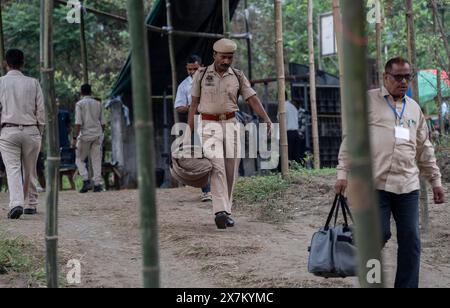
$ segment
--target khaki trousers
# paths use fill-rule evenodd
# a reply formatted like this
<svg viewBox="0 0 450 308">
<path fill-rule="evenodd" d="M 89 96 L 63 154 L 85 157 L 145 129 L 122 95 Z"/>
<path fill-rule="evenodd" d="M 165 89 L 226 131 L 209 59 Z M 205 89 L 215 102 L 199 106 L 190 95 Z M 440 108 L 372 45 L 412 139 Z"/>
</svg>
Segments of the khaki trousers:
<svg viewBox="0 0 450 308">
<path fill-rule="evenodd" d="M 232 213 L 232 207 L 234 186 L 238 176 L 238 171 L 240 160 L 237 153 L 240 153 L 240 130 L 236 119 L 218 122 L 214 121 L 202 121 L 202 139 L 204 154 L 211 162 L 213 166 L 211 176 L 211 188 L 213 203 L 213 207 L 214 213 L 223 212 Z"/>
<path fill-rule="evenodd" d="M 86 139 L 79 138 L 77 142 L 76 155 L 76 164 L 80 174 L 85 182 L 89 180 L 89 173 L 86 167 L 85 161 L 88 156 L 90 157 L 92 163 L 93 175 L 93 179 L 94 185 L 102 185 L 102 178 L 101 174 L 102 170 L 102 150 L 103 136 L 99 136 L 94 139 Z"/>
<path fill-rule="evenodd" d="M 6 127 L 1 129 L 0 136 L 0 149 L 6 169 L 10 199 L 9 209 L 19 206 L 26 208 L 36 209 L 38 205 L 38 194 L 36 188 L 37 174 L 36 167 L 38 156 L 40 151 L 42 138 L 39 129 L 34 125 L 29 127 Z"/>
</svg>

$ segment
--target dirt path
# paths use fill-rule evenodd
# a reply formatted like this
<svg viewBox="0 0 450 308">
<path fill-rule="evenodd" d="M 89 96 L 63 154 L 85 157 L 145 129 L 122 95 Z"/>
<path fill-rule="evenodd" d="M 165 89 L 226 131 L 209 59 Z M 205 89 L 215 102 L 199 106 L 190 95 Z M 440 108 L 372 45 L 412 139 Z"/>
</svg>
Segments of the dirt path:
<svg viewBox="0 0 450 308">
<path fill-rule="evenodd" d="M 317 187 L 324 189 L 332 186 L 332 179 L 327 179 L 318 186 L 313 181 L 306 185 L 293 186 L 284 196 L 283 201 L 298 204 L 294 219 L 284 224 L 271 224 L 258 221 L 251 213 L 237 209 L 235 216 L 238 224 L 235 228 L 222 231 L 216 230 L 212 217 L 211 204 L 198 203 L 199 190 L 190 188 L 163 190 L 158 191 L 160 235 L 161 285 L 165 287 L 356 287 L 356 279 L 336 280 L 325 280 L 313 277 L 306 270 L 309 243 L 311 236 L 321 225 L 329 204 L 329 196 L 317 192 Z M 82 287 L 141 287 L 141 252 L 138 222 L 137 194 L 134 190 L 81 195 L 74 192 L 63 192 L 60 198 L 60 250 L 64 260 L 79 259 L 82 263 Z M 450 228 L 448 224 L 450 216 L 450 208 L 448 203 L 444 206 L 431 206 L 433 231 L 424 237 L 424 246 L 421 287 L 450 287 Z M 42 209 L 38 216 L 25 218 L 19 221 L 6 221 L 7 197 L 3 192 L 0 196 L 0 231 L 5 231 L 12 236 L 23 235 L 29 237 L 43 252 L 44 215 Z M 395 266 L 395 243 L 391 242 L 385 252 L 388 280 L 393 280 Z M 7 284 L 5 277 L 0 276 L 0 286 Z"/>
</svg>

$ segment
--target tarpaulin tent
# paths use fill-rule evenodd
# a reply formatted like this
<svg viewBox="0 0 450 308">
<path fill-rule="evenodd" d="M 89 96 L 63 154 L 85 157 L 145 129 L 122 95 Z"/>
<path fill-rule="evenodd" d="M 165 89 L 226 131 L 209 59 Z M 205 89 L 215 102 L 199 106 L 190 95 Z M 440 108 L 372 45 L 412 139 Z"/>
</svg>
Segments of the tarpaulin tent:
<svg viewBox="0 0 450 308">
<path fill-rule="evenodd" d="M 133 119 L 131 73 L 131 64 L 129 56 L 110 94 L 112 144 L 113 160 L 117 162 L 122 172 L 121 183 L 123 187 L 136 187 L 137 182 L 135 133 L 132 124 Z M 174 30 L 205 33 L 223 34 L 222 0 L 171 0 L 172 26 Z M 149 31 L 148 36 L 151 76 L 152 96 L 171 95 L 172 91 L 171 67 L 169 51 L 168 35 Z M 173 105 L 171 101 L 154 100 L 153 109 L 155 133 L 155 158 L 158 185 L 167 175 L 167 167 L 169 163 L 170 149 L 169 139 L 173 120 Z M 178 84 L 187 76 L 185 60 L 193 53 L 202 57 L 205 64 L 213 63 L 213 54 L 212 47 L 217 38 L 210 38 L 182 36 L 176 35 L 174 39 L 174 49 L 176 61 Z M 146 20 L 147 25 L 163 28 L 167 28 L 167 16 L 165 0 L 157 0 Z M 229 0 L 230 6 L 230 18 L 231 18 L 240 0 Z M 123 120 L 125 115 L 127 121 Z"/>
<path fill-rule="evenodd" d="M 419 100 L 421 105 L 427 108 L 427 112 L 433 113 L 438 110 L 434 100 L 437 95 L 437 70 L 423 70 L 418 73 L 419 91 Z M 442 71 L 440 76 L 441 80 L 441 85 L 442 97 L 450 97 L 450 80 L 448 75 L 446 72 Z"/>
<path fill-rule="evenodd" d="M 193 32 L 218 33 L 223 33 L 222 4 L 222 0 L 172 0 L 172 21 L 174 29 Z M 148 36 L 151 67 L 152 94 L 158 96 L 163 95 L 164 91 L 171 93 L 168 89 L 171 85 L 171 70 L 169 54 L 168 39 L 166 35 L 149 31 Z M 193 37 L 175 36 L 174 42 L 174 46 L 177 65 L 177 75 L 179 84 L 186 76 L 185 61 L 190 54 L 194 53 L 202 57 L 203 61 L 207 64 L 212 63 L 212 47 L 216 39 Z M 128 96 L 131 92 L 131 65 L 129 57 L 111 91 L 110 96 L 115 97 L 121 95 Z M 165 0 L 158 0 L 146 20 L 146 24 L 161 27 L 167 27 L 167 22 Z M 240 0 L 230 0 L 230 15 L 232 16 Z"/>
</svg>

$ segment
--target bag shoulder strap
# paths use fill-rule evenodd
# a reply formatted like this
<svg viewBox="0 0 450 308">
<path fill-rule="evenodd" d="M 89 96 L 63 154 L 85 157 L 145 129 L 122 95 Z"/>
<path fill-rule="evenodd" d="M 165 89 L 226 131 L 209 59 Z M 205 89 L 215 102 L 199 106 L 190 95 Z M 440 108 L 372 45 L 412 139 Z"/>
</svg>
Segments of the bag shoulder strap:
<svg viewBox="0 0 450 308">
<path fill-rule="evenodd" d="M 328 230 L 330 225 L 331 219 L 332 219 L 335 212 L 336 207 L 338 203 L 339 197 L 339 195 L 336 195 L 334 200 L 333 205 L 329 213 L 324 229 L 327 230 Z"/>
</svg>

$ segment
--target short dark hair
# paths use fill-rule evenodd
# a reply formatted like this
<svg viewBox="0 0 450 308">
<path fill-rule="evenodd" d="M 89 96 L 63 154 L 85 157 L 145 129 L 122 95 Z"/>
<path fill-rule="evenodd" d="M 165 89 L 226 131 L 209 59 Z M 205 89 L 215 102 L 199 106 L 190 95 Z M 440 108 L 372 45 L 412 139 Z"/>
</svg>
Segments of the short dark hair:
<svg viewBox="0 0 450 308">
<path fill-rule="evenodd" d="M 202 60 L 200 56 L 193 54 L 189 56 L 186 61 L 187 64 L 192 64 L 197 62 L 197 63 L 201 65 L 202 64 Z"/>
<path fill-rule="evenodd" d="M 92 93 L 92 89 L 90 85 L 89 84 L 85 84 L 81 86 L 81 94 L 84 95 L 91 95 Z"/>
<path fill-rule="evenodd" d="M 407 64 L 410 66 L 411 66 L 410 62 L 407 60 L 401 57 L 396 57 L 391 59 L 386 63 L 385 67 L 385 71 L 386 73 L 390 73 L 392 70 L 394 64 L 401 65 Z"/>
<path fill-rule="evenodd" d="M 8 66 L 13 69 L 17 69 L 21 68 L 24 64 L 24 54 L 21 50 L 17 49 L 10 49 L 6 52 L 6 56 L 5 56 Z"/>
</svg>

